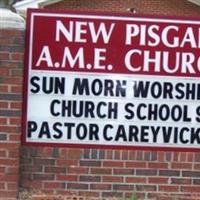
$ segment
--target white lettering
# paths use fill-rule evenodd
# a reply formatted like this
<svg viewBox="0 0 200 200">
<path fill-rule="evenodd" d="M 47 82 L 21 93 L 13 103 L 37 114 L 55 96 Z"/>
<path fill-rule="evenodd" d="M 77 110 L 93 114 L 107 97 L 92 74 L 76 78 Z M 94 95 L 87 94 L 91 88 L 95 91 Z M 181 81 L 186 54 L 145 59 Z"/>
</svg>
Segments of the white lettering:
<svg viewBox="0 0 200 200">
<path fill-rule="evenodd" d="M 50 51 L 48 46 L 44 46 L 41 53 L 39 58 L 36 64 L 37 67 L 39 67 L 41 63 L 42 62 L 46 62 L 48 67 L 53 67 L 53 63 L 51 57 Z"/>
<path fill-rule="evenodd" d="M 132 42 L 132 37 L 134 37 L 138 35 L 139 33 L 139 29 L 138 25 L 134 24 L 127 24 L 126 29 L 126 40 L 125 44 L 130 45 Z"/>
<path fill-rule="evenodd" d="M 94 62 L 94 69 L 105 69 L 105 65 L 101 65 L 101 61 L 105 61 L 106 59 L 106 57 L 101 54 L 106 53 L 106 49 L 101 49 L 95 48 L 94 51 L 94 59 L 95 57 Z"/>
<path fill-rule="evenodd" d="M 136 72 L 141 70 L 141 66 L 137 66 L 137 67 L 132 65 L 131 62 L 132 57 L 134 54 L 138 54 L 141 55 L 142 54 L 141 50 L 133 49 L 134 50 L 130 50 L 125 56 L 125 64 L 128 70 L 129 69 L 131 71 Z"/>
<path fill-rule="evenodd" d="M 100 27 L 99 25 L 97 32 L 95 29 L 94 23 L 93 22 L 89 22 L 89 26 L 91 34 L 92 40 L 93 43 L 97 43 L 97 42 L 99 39 L 102 34 L 102 36 L 103 40 L 106 45 L 109 41 L 115 25 L 113 22 L 110 27 L 108 33 L 107 31 L 104 23 L 100 23 Z"/>
<path fill-rule="evenodd" d="M 76 26 L 75 37 L 75 42 L 80 42 L 85 43 L 86 41 L 86 39 L 81 37 L 88 32 L 87 31 L 85 28 L 87 24 L 87 22 L 76 22 Z"/>
<path fill-rule="evenodd" d="M 164 28 L 161 36 L 162 38 L 162 40 L 165 46 L 166 45 L 168 47 L 178 47 L 179 43 L 179 38 L 177 37 L 173 37 L 173 41 L 169 41 L 169 32 L 172 32 L 174 29 L 177 33 L 179 29 L 177 26 L 168 26 Z"/>
<path fill-rule="evenodd" d="M 161 53 L 160 51 L 156 51 L 155 54 L 155 56 L 151 58 L 150 57 L 150 51 L 144 51 L 144 71 L 150 71 L 150 63 L 154 64 L 154 70 L 155 72 L 159 72 L 160 71 L 160 67 Z"/>
<path fill-rule="evenodd" d="M 193 31 L 191 27 L 189 27 L 186 31 L 186 32 L 182 41 L 180 45 L 180 47 L 184 47 L 186 43 L 189 43 L 190 44 L 192 48 L 196 48 L 197 46 L 194 35 Z"/>
<path fill-rule="evenodd" d="M 66 61 L 68 61 L 70 67 L 73 68 L 75 67 L 73 66 L 77 63 L 75 62 L 78 62 L 79 68 L 84 68 L 84 53 L 83 48 L 79 48 L 79 49 L 74 57 L 73 57 L 69 48 L 67 47 L 65 47 L 64 52 L 63 58 L 62 62 L 61 67 L 64 67 L 62 68 L 66 67 Z"/>
<path fill-rule="evenodd" d="M 57 20 L 56 23 L 56 42 L 59 42 L 61 39 L 61 32 L 65 38 L 70 42 L 74 41 L 73 40 L 73 30 L 74 24 L 71 20 L 69 23 L 69 27 L 67 30 L 66 28 L 60 20 Z"/>
</svg>

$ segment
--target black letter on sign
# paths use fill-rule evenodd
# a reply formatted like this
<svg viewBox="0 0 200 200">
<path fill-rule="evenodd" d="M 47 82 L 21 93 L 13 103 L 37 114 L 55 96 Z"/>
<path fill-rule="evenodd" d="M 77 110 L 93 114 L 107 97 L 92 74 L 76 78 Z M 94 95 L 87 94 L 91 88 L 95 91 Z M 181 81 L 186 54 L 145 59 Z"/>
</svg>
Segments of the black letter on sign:
<svg viewBox="0 0 200 200">
<path fill-rule="evenodd" d="M 127 113 L 124 117 L 129 120 L 134 118 L 134 111 L 132 109 L 134 106 L 135 105 L 131 103 L 127 103 L 125 106 L 125 110 Z"/>
<path fill-rule="evenodd" d="M 88 79 L 83 79 L 81 80 L 80 78 L 76 78 L 75 80 L 72 94 L 74 95 L 79 94 L 77 95 L 82 95 L 84 94 L 88 96 L 90 94 L 89 90 L 89 86 Z"/>
<path fill-rule="evenodd" d="M 63 135 L 61 130 L 60 129 L 62 126 L 62 124 L 58 122 L 53 125 L 53 130 L 54 128 L 55 134 L 52 136 L 56 139 L 60 139 L 62 136 Z M 57 133 L 57 134 L 56 135 L 56 133 Z"/>
<path fill-rule="evenodd" d="M 36 131 L 37 129 L 37 123 L 33 121 L 28 121 L 28 138 L 31 138 L 32 134 L 32 132 Z"/>
<path fill-rule="evenodd" d="M 33 93 L 38 93 L 40 91 L 40 87 L 37 82 L 38 80 L 39 82 L 40 78 L 36 76 L 35 76 L 33 77 L 32 77 L 30 81 L 31 85 L 35 87 L 36 88 L 32 88 L 30 91 Z"/>
<path fill-rule="evenodd" d="M 196 122 L 200 122 L 200 107 L 199 105 L 196 109 L 196 115 L 197 115 L 195 119 L 196 119 Z"/>
<path fill-rule="evenodd" d="M 47 138 L 51 138 L 50 133 L 48 122 L 43 122 L 41 126 L 41 128 L 39 132 L 38 138 L 42 138 L 44 134 L 45 135 L 46 135 Z"/>
</svg>

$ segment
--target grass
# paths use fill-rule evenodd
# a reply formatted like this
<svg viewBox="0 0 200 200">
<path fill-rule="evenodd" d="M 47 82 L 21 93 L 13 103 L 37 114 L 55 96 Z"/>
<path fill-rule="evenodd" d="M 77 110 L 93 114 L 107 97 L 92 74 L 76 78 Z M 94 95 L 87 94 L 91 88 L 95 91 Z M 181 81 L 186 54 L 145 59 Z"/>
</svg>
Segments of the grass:
<svg viewBox="0 0 200 200">
<path fill-rule="evenodd" d="M 131 196 L 131 197 L 124 199 L 127 200 L 140 200 L 134 195 Z"/>
</svg>

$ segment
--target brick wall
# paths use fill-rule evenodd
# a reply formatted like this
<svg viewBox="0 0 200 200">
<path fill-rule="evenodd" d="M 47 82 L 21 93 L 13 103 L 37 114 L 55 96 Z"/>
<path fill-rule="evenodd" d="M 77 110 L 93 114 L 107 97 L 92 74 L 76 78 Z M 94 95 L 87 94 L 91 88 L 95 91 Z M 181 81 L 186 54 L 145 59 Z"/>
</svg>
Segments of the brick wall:
<svg viewBox="0 0 200 200">
<path fill-rule="evenodd" d="M 186 0 L 83 0 L 85 1 L 77 0 L 67 0 L 56 4 L 48 6 L 47 8 L 59 9 L 78 10 L 89 10 L 98 11 L 119 12 L 127 12 L 127 8 L 135 8 L 138 14 L 154 14 L 161 15 L 182 16 L 200 16 L 200 7 L 196 6 L 196 5 L 191 3 Z"/>
<path fill-rule="evenodd" d="M 20 155 L 19 151 L 20 145 L 20 136 L 21 132 L 20 128 L 21 122 L 21 115 L 22 93 L 22 82 L 23 60 L 23 52 L 24 34 L 22 31 L 8 30 L 0 30 L 0 200 L 11 199 L 16 199 L 18 191 L 19 171 L 19 159 Z"/>
<path fill-rule="evenodd" d="M 77 196 L 88 199 L 124 199 L 134 194 L 143 199 L 173 200 L 177 197 L 177 199 L 193 199 L 197 200 L 200 199 L 200 153 L 159 152 L 139 151 L 107 150 L 89 149 L 39 148 L 27 148 L 23 147 L 23 156 L 21 165 L 22 177 L 21 188 L 35 189 L 35 193 L 39 196 L 47 194 L 49 198 L 53 196 L 57 197 L 60 195 L 75 197 Z"/>
<path fill-rule="evenodd" d="M 31 199 L 35 200 L 90 199 L 122 199 L 136 195 L 142 199 L 173 200 L 200 199 L 200 153 L 169 152 L 159 151 L 108 150 L 92 149 L 49 148 L 47 147 L 21 147 L 20 173 L 18 173 L 19 164 L 20 132 L 20 126 L 22 86 L 23 46 L 24 37 L 22 31 L 0 31 L 0 200 L 16 199 L 18 187 L 18 180 L 20 189 L 19 199 L 27 200 Z M 97 0 L 66 0 L 62 3 L 58 3 L 47 8 L 65 8 L 69 10 L 93 10 L 117 12 L 126 12 L 127 8 L 135 8 L 139 14 L 147 14 L 193 16 L 200 16 L 200 8 L 184 0 L 105 0 L 101 1 Z"/>
</svg>

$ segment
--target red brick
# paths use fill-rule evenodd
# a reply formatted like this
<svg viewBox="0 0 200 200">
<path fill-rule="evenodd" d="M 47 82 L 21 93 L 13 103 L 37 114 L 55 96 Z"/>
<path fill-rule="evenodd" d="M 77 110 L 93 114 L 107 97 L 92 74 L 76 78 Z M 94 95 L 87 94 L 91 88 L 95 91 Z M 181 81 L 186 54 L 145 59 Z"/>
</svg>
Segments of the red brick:
<svg viewBox="0 0 200 200">
<path fill-rule="evenodd" d="M 59 174 L 57 175 L 56 176 L 56 180 L 61 181 L 69 181 L 73 182 L 78 181 L 78 176 L 76 175 L 68 175 L 70 174 L 64 175 Z"/>
<path fill-rule="evenodd" d="M 91 174 L 97 174 L 101 175 L 99 174 L 103 175 L 108 174 L 112 174 L 112 170 L 108 168 L 91 168 Z"/>
<path fill-rule="evenodd" d="M 55 160 L 54 159 L 50 159 L 46 158 L 47 159 L 41 158 L 38 158 L 34 159 L 34 164 L 39 165 L 47 165 L 45 166 L 52 165 L 50 166 L 55 165 Z"/>
<path fill-rule="evenodd" d="M 0 157 L 5 158 L 6 158 L 8 153 L 6 152 L 8 152 L 7 149 L 3 148 L 1 148 L 0 151 Z"/>
<path fill-rule="evenodd" d="M 24 56 L 24 54 L 22 53 L 12 53 L 11 55 L 11 59 L 14 60 L 19 60 L 19 61 L 23 60 Z"/>
<path fill-rule="evenodd" d="M 44 174 L 39 173 L 35 173 L 34 175 L 33 173 L 33 180 L 49 180 L 47 181 L 54 180 L 55 179 L 55 175 L 53 174 L 49 174 L 45 173 L 47 174 L 42 173 Z"/>
<path fill-rule="evenodd" d="M 19 76 L 19 77 L 23 76 L 23 70 L 18 68 L 16 69 L 12 69 L 11 72 L 11 76 L 15 77 L 13 76 Z M 17 87 L 22 89 L 22 86 L 19 86 Z M 11 90 L 12 92 L 12 87 Z M 15 86 L 15 88 L 16 88 L 16 87 Z M 13 92 L 14 92 L 14 91 L 13 90 Z"/>
<path fill-rule="evenodd" d="M 192 163 L 190 163 L 180 162 L 174 163 L 175 162 L 171 163 L 171 168 L 174 169 L 192 169 Z"/>
<path fill-rule="evenodd" d="M 106 150 L 106 159 L 111 159 L 111 161 L 114 157 L 114 151 L 112 150 Z"/>
<path fill-rule="evenodd" d="M 94 166 L 92 167 L 101 167 L 101 161 L 97 160 L 81 160 L 80 162 L 80 166 L 90 167 Z"/>
<path fill-rule="evenodd" d="M 7 183 L 7 189 L 10 190 L 16 190 L 17 192 L 18 188 L 18 183 L 12 182 L 14 183 Z"/>
<path fill-rule="evenodd" d="M 134 188 L 133 185 L 127 184 L 129 185 L 123 184 L 114 184 L 113 186 L 113 190 L 120 191 L 133 191 Z"/>
<path fill-rule="evenodd" d="M 149 183 L 153 183 L 162 184 L 168 184 L 169 178 L 159 177 L 149 177 L 148 180 Z"/>
<path fill-rule="evenodd" d="M 30 163 L 26 165 L 23 165 L 21 168 L 21 170 L 24 172 L 33 172 L 31 173 L 38 172 L 43 172 L 43 166 L 37 166 L 39 165 L 35 166 L 37 165 L 31 165 Z"/>
<path fill-rule="evenodd" d="M 168 163 L 160 162 L 151 162 L 149 163 L 148 164 L 148 168 L 157 169 L 168 169 Z"/>
<path fill-rule="evenodd" d="M 0 68 L 0 76 L 4 76 L 4 77 L 9 75 L 9 69 L 5 68 Z M 0 56 L 1 56 L 1 55 L 0 54 Z"/>
<path fill-rule="evenodd" d="M 22 83 L 22 77 L 6 77 L 8 78 L 3 78 L 2 83 L 3 81 L 3 84 L 17 85 L 21 85 Z"/>
<path fill-rule="evenodd" d="M 99 176 L 85 176 L 83 175 L 79 177 L 79 181 L 82 182 L 100 182 L 101 181 L 101 177 Z"/>
<path fill-rule="evenodd" d="M 21 124 L 21 118 L 17 117 L 13 117 L 11 118 L 10 116 L 9 121 L 10 125 L 17 125 Z"/>
<path fill-rule="evenodd" d="M 180 176 L 180 171 L 176 170 L 159 170 L 159 175 L 162 176 Z"/>
<path fill-rule="evenodd" d="M 187 160 L 187 154 L 185 152 L 181 152 L 180 155 L 180 156 L 179 158 L 181 162 L 186 162 Z"/>
<path fill-rule="evenodd" d="M 20 85 L 16 86 L 15 84 L 15 86 L 11 86 L 11 92 L 14 93 L 22 93 L 23 91 L 22 86 Z"/>
<path fill-rule="evenodd" d="M 192 179 L 180 178 L 171 178 L 171 184 L 185 185 L 190 185 L 192 183 Z"/>
<path fill-rule="evenodd" d="M 195 178 L 200 177 L 200 172 L 198 171 L 183 171 L 182 174 L 183 177 L 194 177 Z"/>
<path fill-rule="evenodd" d="M 22 179 L 24 181 L 21 181 L 21 187 L 24 188 L 34 188 L 35 190 L 39 190 L 43 189 L 43 181 L 39 180 L 30 180 L 32 181 L 27 180 L 29 181 Z"/>
<path fill-rule="evenodd" d="M 3 125 L 5 126 L 1 125 L 0 126 L 0 130 L 3 132 L 10 133 L 14 133 L 19 132 L 19 127 L 17 126 L 11 126 L 5 125 L 7 126 Z"/>
<path fill-rule="evenodd" d="M 13 198 L 13 200 L 16 199 L 17 195 L 17 192 L 15 191 L 10 191 L 4 190 L 6 191 L 0 191 L 1 196 L 0 197 L 1 199 L 2 197 L 2 200 L 10 199 Z"/>
<path fill-rule="evenodd" d="M 179 162 L 180 158 L 180 152 L 174 152 L 174 157 L 173 161 L 178 162 Z"/>
<path fill-rule="evenodd" d="M 6 173 L 11 174 L 18 174 L 19 173 L 19 169 L 18 166 L 10 167 L 10 166 L 6 168 Z"/>
<path fill-rule="evenodd" d="M 5 143 L 0 143 L 0 149 L 3 148 L 9 149 L 18 148 L 19 146 L 19 144 L 12 142 L 3 142 Z"/>
<path fill-rule="evenodd" d="M 36 148 L 31 148 L 30 151 L 31 155 L 35 157 L 40 157 L 40 159 L 44 158 L 44 157 L 48 158 L 52 158 L 52 159 L 51 160 L 49 164 L 52 165 L 54 165 L 56 161 L 53 159 L 52 157 L 53 151 L 53 149 L 51 148 L 47 148 L 49 147 L 41 148 L 42 147 L 35 149 Z"/>
<path fill-rule="evenodd" d="M 2 45 L 6 45 L 6 46 L 12 43 L 12 39 L 7 37 L 6 36 L 5 34 L 4 37 L 0 37 L 0 44 Z M 2 31 L 2 30 L 1 29 L 1 31 Z M 2 35 L 3 35 L 3 34 L 2 33 Z"/>
<path fill-rule="evenodd" d="M 165 161 L 165 152 L 161 151 L 162 152 L 158 152 L 158 161 L 162 162 Z"/>
<path fill-rule="evenodd" d="M 89 186 L 88 184 L 84 183 L 74 183 L 70 182 L 72 183 L 67 183 L 67 188 L 70 189 L 76 189 L 80 190 L 82 189 L 85 190 L 83 189 L 88 190 Z"/>
<path fill-rule="evenodd" d="M 6 158 L 8 159 L 4 158 L 5 159 L 1 158 L 0 159 L 1 166 L 6 166 L 4 165 L 11 166 L 17 166 L 18 164 L 18 159 Z"/>
<path fill-rule="evenodd" d="M 65 150 L 63 151 L 67 153 L 64 155 L 66 155 L 68 159 L 80 159 L 83 154 L 83 150 L 81 149 L 68 149 L 67 151 Z"/>
<path fill-rule="evenodd" d="M 0 125 L 6 125 L 8 120 L 7 118 L 1 118 L 0 116 Z"/>
<path fill-rule="evenodd" d="M 68 169 L 68 173 L 71 174 L 88 174 L 89 170 L 88 168 L 84 167 L 69 167 Z"/>
<path fill-rule="evenodd" d="M 0 92 L 5 93 L 7 93 L 9 90 L 7 85 L 0 85 Z"/>
<path fill-rule="evenodd" d="M 44 184 L 44 188 L 47 189 L 51 189 L 55 190 L 56 189 L 60 189 L 65 188 L 65 184 L 60 182 L 45 182 Z"/>
<path fill-rule="evenodd" d="M 134 169 L 129 169 L 121 168 L 117 168 L 113 170 L 115 171 L 113 173 L 116 175 L 133 175 L 134 173 Z"/>
<path fill-rule="evenodd" d="M 194 158 L 194 154 L 191 152 L 187 152 L 187 160 L 188 162 L 192 162 Z"/>
<path fill-rule="evenodd" d="M 6 108 L 7 109 L 9 104 L 7 103 L 9 102 L 0 102 L 0 108 L 3 109 L 1 108 Z M 5 125 L 4 123 L 3 125 Z"/>
<path fill-rule="evenodd" d="M 119 182 L 117 183 L 123 182 L 123 177 L 121 176 L 103 176 L 102 178 L 102 182 L 112 182 L 110 183 Z"/>
<path fill-rule="evenodd" d="M 20 155 L 19 149 L 13 149 L 9 151 L 8 152 L 8 157 L 14 159 L 14 157 L 17 161 Z"/>
<path fill-rule="evenodd" d="M 127 150 L 125 151 L 126 150 L 122 151 L 121 159 L 124 160 L 128 160 L 129 152 Z"/>
<path fill-rule="evenodd" d="M 128 161 L 130 162 L 126 162 L 126 167 L 129 168 L 146 168 L 147 166 L 147 162 L 140 162 L 142 161 L 138 162 L 134 161 Z"/>
<path fill-rule="evenodd" d="M 76 160 L 69 160 L 61 159 L 63 160 L 58 159 L 60 160 L 56 160 L 56 166 L 77 166 L 78 165 L 78 161 Z"/>
<path fill-rule="evenodd" d="M 178 192 L 179 190 L 179 186 L 169 185 L 159 185 L 158 190 L 164 192 Z"/>
<path fill-rule="evenodd" d="M 157 170 L 151 169 L 136 169 L 136 175 L 147 176 L 152 176 L 157 175 Z"/>
<path fill-rule="evenodd" d="M 157 189 L 156 185 L 136 185 L 136 190 L 139 191 L 156 191 Z"/>
<path fill-rule="evenodd" d="M 10 105 L 11 109 L 20 109 L 21 111 L 22 107 L 22 103 L 20 102 L 11 102 Z"/>
<path fill-rule="evenodd" d="M 197 192 L 195 193 L 199 193 L 200 189 L 200 186 L 181 186 L 181 192 L 186 192 L 193 193 Z"/>
<path fill-rule="evenodd" d="M 61 167 L 63 166 L 57 167 L 59 166 L 55 167 L 50 166 L 52 167 L 46 166 L 45 165 L 44 172 L 44 173 L 48 173 L 61 174 L 59 173 L 63 174 L 61 173 L 65 174 L 66 172 L 66 167 Z"/>
<path fill-rule="evenodd" d="M 7 52 L 0 52 L 0 60 L 9 60 L 9 53 Z"/>
<path fill-rule="evenodd" d="M 3 188 L 4 191 L 6 188 L 5 183 L 0 182 L 0 192 Z"/>
<path fill-rule="evenodd" d="M 199 170 L 200 168 L 200 163 L 194 163 L 194 168 L 195 170 Z"/>
<path fill-rule="evenodd" d="M 129 151 L 129 156 L 128 160 L 135 160 L 136 158 L 136 152 L 134 151 Z"/>
<path fill-rule="evenodd" d="M 6 182 L 17 182 L 19 177 L 18 178 L 18 174 L 10 175 L 12 174 L 7 174 L 1 175 L 0 173 L 0 180 Z"/>
<path fill-rule="evenodd" d="M 147 178 L 145 177 L 138 177 L 134 176 L 136 177 L 126 177 L 126 181 L 124 182 L 129 183 L 146 183 L 147 182 Z"/>
<path fill-rule="evenodd" d="M 102 190 L 111 190 L 111 184 L 108 184 L 104 183 L 100 184 L 94 183 L 96 184 L 91 184 L 90 187 L 91 190 L 99 190 L 97 191 Z"/>
<path fill-rule="evenodd" d="M 114 167 L 112 168 L 117 167 L 123 167 L 124 166 L 124 162 L 122 161 L 104 161 L 103 163 L 103 167 Z"/>
<path fill-rule="evenodd" d="M 198 179 L 193 179 L 192 181 L 194 185 L 199 185 L 200 183 L 200 179 L 196 178 Z"/>
</svg>

